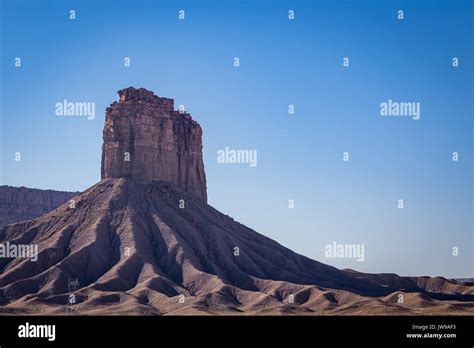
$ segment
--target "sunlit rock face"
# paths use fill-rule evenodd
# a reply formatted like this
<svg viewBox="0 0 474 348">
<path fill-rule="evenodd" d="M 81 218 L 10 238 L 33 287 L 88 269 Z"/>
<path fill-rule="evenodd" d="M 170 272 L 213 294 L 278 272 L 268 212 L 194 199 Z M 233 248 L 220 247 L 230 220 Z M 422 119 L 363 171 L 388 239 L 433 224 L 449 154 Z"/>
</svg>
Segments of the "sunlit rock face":
<svg viewBox="0 0 474 348">
<path fill-rule="evenodd" d="M 174 110 L 174 100 L 157 96 L 152 92 L 142 88 L 138 89 L 131 87 L 118 91 L 120 101 L 112 103 L 106 110 L 105 123 L 103 133 L 102 162 L 101 173 L 102 179 L 113 178 L 130 178 L 136 180 L 158 180 L 172 182 L 182 189 L 207 202 L 206 181 L 204 169 L 202 150 L 202 130 L 199 124 L 187 113 Z"/>
</svg>

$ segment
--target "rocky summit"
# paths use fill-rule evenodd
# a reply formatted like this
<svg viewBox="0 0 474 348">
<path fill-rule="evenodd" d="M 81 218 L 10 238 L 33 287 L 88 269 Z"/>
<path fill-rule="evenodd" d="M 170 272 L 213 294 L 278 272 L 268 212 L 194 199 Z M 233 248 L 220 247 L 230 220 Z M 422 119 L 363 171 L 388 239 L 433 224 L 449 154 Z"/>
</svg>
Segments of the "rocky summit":
<svg viewBox="0 0 474 348">
<path fill-rule="evenodd" d="M 119 101 L 113 103 L 107 108 L 103 133 L 102 162 L 101 175 L 102 179 L 115 178 L 128 178 L 140 181 L 153 180 L 160 180 L 174 183 L 180 188 L 207 202 L 206 181 L 204 169 L 202 149 L 202 130 L 199 124 L 192 119 L 191 115 L 181 110 L 174 110 L 174 100 L 157 96 L 152 92 L 142 88 L 138 89 L 131 87 L 118 91 Z"/>
<path fill-rule="evenodd" d="M 221 213 L 206 203 L 206 186 L 202 156 L 201 128 L 189 115 L 174 111 L 173 100 L 159 97 L 144 89 L 127 88 L 119 92 L 119 100 L 107 109 L 104 131 L 101 181 L 73 197 L 74 205 L 66 203 L 39 217 L 0 228 L 0 313 L 9 314 L 146 315 L 183 314 L 351 314 L 355 315 L 378 314 L 474 314 L 474 284 L 437 277 L 402 277 L 395 274 L 369 274 L 335 268 L 298 254 Z"/>
</svg>

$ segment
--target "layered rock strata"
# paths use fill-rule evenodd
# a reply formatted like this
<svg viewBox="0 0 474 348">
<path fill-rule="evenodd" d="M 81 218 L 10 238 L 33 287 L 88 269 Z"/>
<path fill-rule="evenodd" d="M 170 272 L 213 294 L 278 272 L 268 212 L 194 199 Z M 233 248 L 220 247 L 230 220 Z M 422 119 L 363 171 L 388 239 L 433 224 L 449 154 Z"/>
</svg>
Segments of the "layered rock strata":
<svg viewBox="0 0 474 348">
<path fill-rule="evenodd" d="M 202 130 L 199 124 L 186 112 L 174 110 L 174 100 L 157 96 L 152 92 L 142 88 L 138 89 L 131 87 L 118 91 L 120 101 L 112 103 L 106 110 L 105 123 L 103 134 L 102 160 L 101 173 L 102 179 L 115 178 L 128 178 L 140 181 L 159 180 L 173 183 L 185 191 L 207 202 L 206 181 L 204 169 L 202 150 Z"/>
</svg>

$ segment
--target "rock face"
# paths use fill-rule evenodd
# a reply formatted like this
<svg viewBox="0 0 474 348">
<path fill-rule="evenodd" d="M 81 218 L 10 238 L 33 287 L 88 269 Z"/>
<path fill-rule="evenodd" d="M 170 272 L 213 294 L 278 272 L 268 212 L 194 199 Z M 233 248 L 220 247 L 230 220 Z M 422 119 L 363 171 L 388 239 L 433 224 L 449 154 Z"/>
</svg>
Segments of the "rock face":
<svg viewBox="0 0 474 348">
<path fill-rule="evenodd" d="M 32 219 L 42 215 L 56 208 L 79 193 L 77 192 L 66 192 L 50 190 L 33 189 L 22 187 L 0 186 L 0 227 L 9 224 Z"/>
<path fill-rule="evenodd" d="M 206 180 L 204 169 L 202 150 L 202 130 L 199 124 L 187 113 L 174 110 L 174 100 L 157 96 L 152 92 L 142 88 L 138 89 L 131 87 L 118 91 L 120 102 L 114 102 L 106 110 L 105 124 L 103 132 L 102 162 L 101 173 L 102 179 L 115 178 L 128 178 L 140 181 L 157 180 L 171 182 L 207 203 Z"/>
</svg>

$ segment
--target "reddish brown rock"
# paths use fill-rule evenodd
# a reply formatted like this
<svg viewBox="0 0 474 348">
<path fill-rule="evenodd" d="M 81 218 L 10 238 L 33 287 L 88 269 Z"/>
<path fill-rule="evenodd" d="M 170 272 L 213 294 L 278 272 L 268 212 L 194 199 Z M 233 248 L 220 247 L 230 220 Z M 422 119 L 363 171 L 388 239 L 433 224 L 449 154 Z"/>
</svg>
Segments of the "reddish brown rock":
<svg viewBox="0 0 474 348">
<path fill-rule="evenodd" d="M 204 169 L 202 150 L 202 130 L 199 124 L 191 118 L 190 114 L 174 111 L 174 100 L 157 96 L 152 92 L 142 88 L 138 89 L 131 87 L 118 91 L 120 102 L 114 102 L 107 108 L 103 133 L 102 162 L 101 174 L 102 179 L 113 178 L 130 178 L 136 180 L 156 180 L 172 182 L 182 189 L 207 202 L 206 181 Z"/>
</svg>

